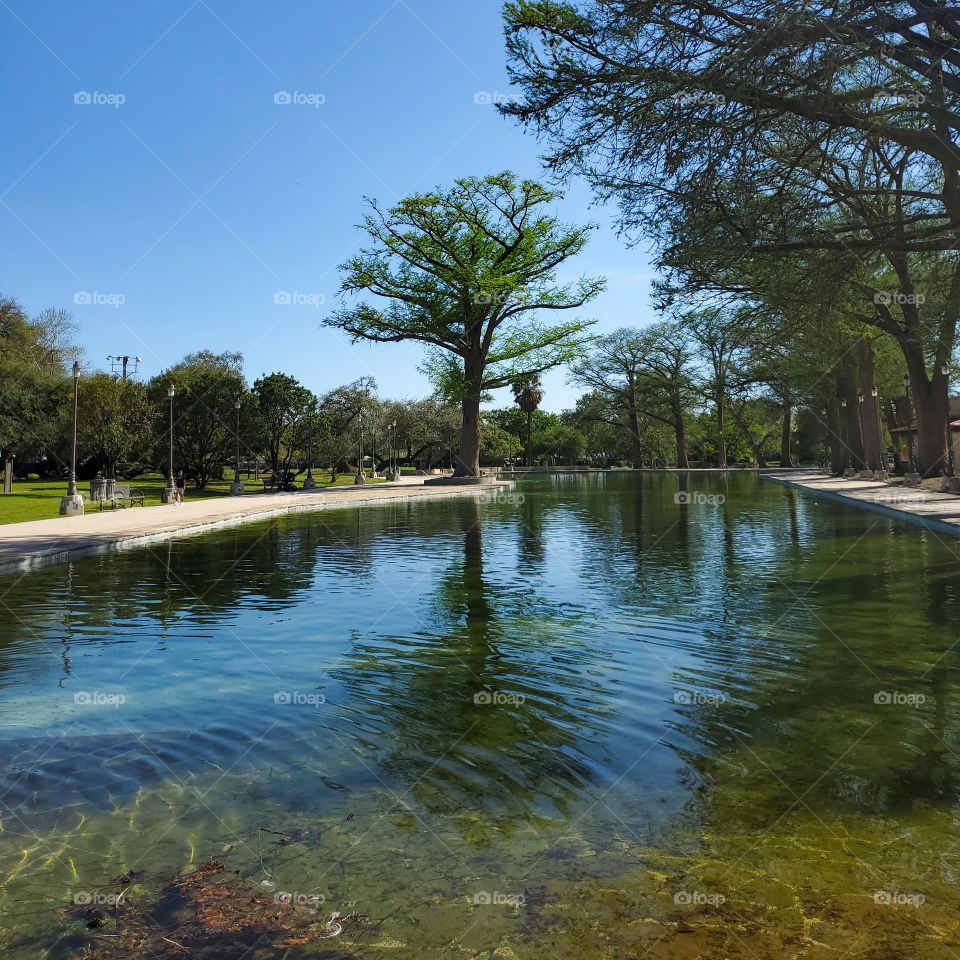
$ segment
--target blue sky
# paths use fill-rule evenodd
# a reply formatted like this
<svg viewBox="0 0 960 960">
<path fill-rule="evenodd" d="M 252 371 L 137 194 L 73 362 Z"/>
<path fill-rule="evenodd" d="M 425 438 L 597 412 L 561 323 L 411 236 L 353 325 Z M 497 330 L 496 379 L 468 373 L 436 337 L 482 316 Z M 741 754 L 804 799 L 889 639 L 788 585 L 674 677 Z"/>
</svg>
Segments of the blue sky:
<svg viewBox="0 0 960 960">
<path fill-rule="evenodd" d="M 198 348 L 243 351 L 249 377 L 284 369 L 318 392 L 363 375 L 375 376 L 384 396 L 424 396 L 430 386 L 416 370 L 423 352 L 415 345 L 351 345 L 345 335 L 319 327 L 322 317 L 335 303 L 339 263 L 359 245 L 364 195 L 388 202 L 461 176 L 512 169 L 525 176 L 541 176 L 537 142 L 476 95 L 508 95 L 499 0 L 198 0 L 150 0 L 65 3 L 61 0 L 0 0 L 2 84 L 8 133 L 0 161 L 0 293 L 18 298 L 30 312 L 57 305 L 73 311 L 89 364 L 106 367 L 106 354 L 139 354 L 146 378 Z M 610 211 L 591 207 L 588 190 L 576 183 L 558 208 L 564 219 L 600 223 L 589 247 L 568 273 L 606 274 L 610 290 L 585 310 L 604 330 L 651 321 L 647 251 L 627 248 L 612 230 Z M 571 406 L 576 393 L 557 371 L 546 378 L 546 408 Z"/>
</svg>

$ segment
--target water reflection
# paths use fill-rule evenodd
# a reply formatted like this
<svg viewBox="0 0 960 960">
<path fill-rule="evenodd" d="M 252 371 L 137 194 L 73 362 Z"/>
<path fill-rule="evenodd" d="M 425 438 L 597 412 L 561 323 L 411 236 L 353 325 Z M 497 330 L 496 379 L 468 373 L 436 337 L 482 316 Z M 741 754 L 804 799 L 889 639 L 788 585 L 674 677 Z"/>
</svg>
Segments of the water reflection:
<svg viewBox="0 0 960 960">
<path fill-rule="evenodd" d="M 46 943 L 53 906 L 81 876 L 102 883 L 140 857 L 155 870 L 179 871 L 203 848 L 233 847 L 243 871 L 323 879 L 327 896 L 390 920 L 389 933 L 415 956 L 456 941 L 466 949 L 535 958 L 646 950 L 652 957 L 737 956 L 727 936 L 781 922 L 784 958 L 810 927 L 800 909 L 898 884 L 951 904 L 958 789 L 955 646 L 960 627 L 955 545 L 875 516 L 840 509 L 741 475 L 553 476 L 522 486 L 523 502 L 440 501 L 291 517 L 48 568 L 0 583 L 10 614 L 1 642 L 0 849 L 25 957 Z M 686 888 L 723 891 L 731 912 L 715 911 L 681 950 L 681 932 L 693 923 L 672 898 Z M 527 895 L 525 910 L 465 917 L 462 898 L 486 888 Z M 257 850 L 258 827 L 294 823 L 315 840 Z M 124 704 L 100 710 L 75 701 L 77 693 L 124 694 Z"/>
<path fill-rule="evenodd" d="M 511 596 L 485 580 L 484 507 L 470 500 L 457 503 L 453 518 L 461 534 L 462 552 L 445 570 L 428 600 L 431 630 L 412 637 L 387 634 L 358 641 L 336 673 L 351 695 L 349 709 L 365 749 L 431 813 L 449 813 L 468 820 L 475 831 L 477 815 L 483 813 L 490 828 L 510 829 L 514 822 L 568 814 L 571 801 L 585 793 L 593 779 L 593 765 L 604 755 L 585 742 L 609 717 L 600 685 L 588 675 L 597 653 L 556 643 L 560 625 L 546 621 L 525 623 L 520 631 L 511 615 Z M 519 579 L 529 575 L 529 546 L 539 540 L 535 529 L 520 534 L 516 573 Z"/>
</svg>

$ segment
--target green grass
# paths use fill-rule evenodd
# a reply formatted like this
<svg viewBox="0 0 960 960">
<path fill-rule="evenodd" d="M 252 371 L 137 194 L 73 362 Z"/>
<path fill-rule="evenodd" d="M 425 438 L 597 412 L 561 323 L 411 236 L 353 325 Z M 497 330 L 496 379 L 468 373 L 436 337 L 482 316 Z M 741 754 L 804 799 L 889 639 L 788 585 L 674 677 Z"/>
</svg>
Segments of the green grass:
<svg viewBox="0 0 960 960">
<path fill-rule="evenodd" d="M 50 518 L 59 516 L 60 499 L 66 493 L 67 481 L 55 480 L 14 480 L 13 493 L 6 495 L 0 494 L 0 525 Z M 166 485 L 165 479 L 159 474 L 150 474 L 128 481 L 122 480 L 118 482 L 129 483 L 131 489 L 141 489 L 145 496 L 145 507 L 160 506 L 161 495 Z M 204 490 L 196 490 L 189 482 L 185 494 L 185 501 L 224 496 L 228 494 L 231 483 L 230 479 L 222 481 L 211 481 Z M 87 511 L 99 512 L 99 504 L 89 501 L 89 481 L 78 481 L 78 490 L 84 497 Z M 331 486 L 329 472 L 313 470 L 313 475 L 318 488 Z M 247 493 L 263 493 L 261 481 L 242 477 Z M 335 486 L 353 486 L 353 474 L 339 474 Z M 296 482 L 301 487 L 306 472 L 298 475 Z M 373 481 L 368 478 L 368 483 L 384 482 L 381 478 Z"/>
</svg>

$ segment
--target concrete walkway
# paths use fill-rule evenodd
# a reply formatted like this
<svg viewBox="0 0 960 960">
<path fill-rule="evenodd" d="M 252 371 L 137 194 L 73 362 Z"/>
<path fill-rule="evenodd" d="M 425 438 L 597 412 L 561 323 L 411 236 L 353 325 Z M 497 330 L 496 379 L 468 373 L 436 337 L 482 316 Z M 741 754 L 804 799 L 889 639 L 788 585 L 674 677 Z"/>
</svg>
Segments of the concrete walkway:
<svg viewBox="0 0 960 960">
<path fill-rule="evenodd" d="M 807 469 L 763 475 L 766 480 L 799 489 L 816 496 L 879 513 L 892 518 L 916 524 L 955 537 L 960 537 L 960 496 L 941 493 L 877 481 L 838 478 L 827 475 L 821 471 Z"/>
<path fill-rule="evenodd" d="M 349 506 L 360 503 L 377 504 L 400 500 L 477 496 L 502 487 L 513 487 L 512 483 L 483 486 L 424 486 L 423 476 L 388 483 L 322 489 L 312 492 L 247 494 L 240 497 L 220 497 L 191 501 L 180 504 L 98 511 L 95 504 L 92 511 L 80 517 L 64 517 L 0 525 L 0 571 L 23 569 L 84 554 L 124 548 L 147 542 L 196 533 L 280 514 Z"/>
</svg>

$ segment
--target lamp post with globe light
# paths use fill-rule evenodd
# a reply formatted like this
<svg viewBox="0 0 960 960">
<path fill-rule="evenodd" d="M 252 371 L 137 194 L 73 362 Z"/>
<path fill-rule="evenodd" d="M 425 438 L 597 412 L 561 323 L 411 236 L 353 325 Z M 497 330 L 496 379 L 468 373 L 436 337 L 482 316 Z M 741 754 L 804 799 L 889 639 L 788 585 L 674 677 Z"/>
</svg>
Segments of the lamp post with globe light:
<svg viewBox="0 0 960 960">
<path fill-rule="evenodd" d="M 240 414 L 242 403 L 239 397 L 235 401 L 234 406 L 236 414 L 235 435 L 235 474 L 233 482 L 230 489 L 230 495 L 235 496 L 242 495 L 245 493 L 243 484 L 240 478 Z"/>
<path fill-rule="evenodd" d="M 852 449 L 850 443 L 850 432 L 848 419 L 845 412 L 848 405 L 846 397 L 842 397 L 840 403 L 842 409 L 841 418 L 843 426 L 843 432 L 844 444 L 846 451 L 847 466 L 845 470 L 844 475 L 848 478 L 856 475 L 852 460 Z"/>
<path fill-rule="evenodd" d="M 882 480 L 886 480 L 888 475 L 887 468 L 887 457 L 886 457 L 881 414 L 881 407 L 878 389 L 874 386 L 871 390 L 871 395 L 874 399 L 878 438 L 878 451 L 879 463 L 875 475 L 875 479 Z"/>
<path fill-rule="evenodd" d="M 387 424 L 390 447 L 389 466 L 386 479 L 392 482 L 399 478 L 396 453 L 396 421 L 394 420 Z"/>
<path fill-rule="evenodd" d="M 357 473 L 354 480 L 354 485 L 362 485 L 366 484 L 366 480 L 363 462 L 363 438 L 362 415 L 362 410 L 359 410 L 357 415 L 358 429 L 358 462 Z"/>
<path fill-rule="evenodd" d="M 947 457 L 947 476 L 954 477 L 954 464 L 950 409 L 949 380 L 950 367 L 945 363 L 940 366 L 940 371 L 944 378 L 944 387 L 946 395 L 946 416 L 945 433 Z"/>
<path fill-rule="evenodd" d="M 865 398 L 862 390 L 858 386 L 856 395 L 858 403 L 858 418 L 860 434 L 861 452 L 861 469 L 863 473 L 871 473 L 866 455 L 866 440 L 864 431 L 863 416 L 863 406 Z"/>
<path fill-rule="evenodd" d="M 76 481 L 77 436 L 78 428 L 78 394 L 80 371 L 80 361 L 75 361 L 72 367 L 73 387 L 73 424 L 70 473 L 67 492 L 61 499 L 59 514 L 66 516 L 75 516 L 84 514 L 84 504 L 83 497 L 77 492 Z"/>
<path fill-rule="evenodd" d="M 175 388 L 174 383 L 169 383 L 167 391 L 169 402 L 169 448 L 168 471 L 168 484 L 161 496 L 161 503 L 175 504 L 177 502 L 173 467 L 174 433 L 174 406 Z"/>
</svg>

